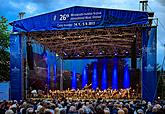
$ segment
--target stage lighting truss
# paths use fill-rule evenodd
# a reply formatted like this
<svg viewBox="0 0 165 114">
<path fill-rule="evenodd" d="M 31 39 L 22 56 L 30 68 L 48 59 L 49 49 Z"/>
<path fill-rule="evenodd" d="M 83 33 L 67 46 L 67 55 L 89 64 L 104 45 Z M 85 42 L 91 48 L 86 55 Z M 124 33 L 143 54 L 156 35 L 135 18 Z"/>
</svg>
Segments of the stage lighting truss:
<svg viewBox="0 0 165 114">
<path fill-rule="evenodd" d="M 116 27 L 110 28 L 90 29 L 72 30 L 56 31 L 38 32 L 34 32 L 30 33 L 31 38 L 50 50 L 55 52 L 63 58 L 66 59 L 72 59 L 86 57 L 86 58 L 95 57 L 111 57 L 115 56 L 122 57 L 131 56 L 131 50 L 132 48 L 136 48 L 136 56 L 139 57 L 141 56 L 141 50 L 142 42 L 141 33 L 142 27 L 140 26 L 132 26 L 130 27 Z M 136 43 L 135 44 L 132 42 L 136 41 Z"/>
</svg>

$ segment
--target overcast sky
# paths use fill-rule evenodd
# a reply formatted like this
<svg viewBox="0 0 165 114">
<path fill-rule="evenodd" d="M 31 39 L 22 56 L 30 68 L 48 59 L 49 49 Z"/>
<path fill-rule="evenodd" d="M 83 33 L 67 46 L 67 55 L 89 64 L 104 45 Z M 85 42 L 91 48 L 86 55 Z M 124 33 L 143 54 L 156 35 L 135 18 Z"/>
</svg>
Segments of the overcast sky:
<svg viewBox="0 0 165 114">
<path fill-rule="evenodd" d="M 61 9 L 62 9 L 73 6 L 88 6 L 105 8 L 109 8 L 133 10 L 139 10 L 139 0 L 0 0 L 0 16 L 4 16 L 10 21 L 8 22 L 18 19 L 18 13 L 24 11 L 22 12 L 26 12 L 26 17 L 32 16 Z M 165 44 L 165 27 L 163 30 L 163 25 L 165 26 L 165 0 L 149 0 L 149 5 L 152 10 L 153 11 L 154 11 L 156 15 L 159 19 L 162 24 L 159 24 L 158 29 L 158 50 L 157 54 L 158 56 L 157 60 L 159 64 L 161 64 L 163 60 L 164 54 L 164 49 L 162 44 Z"/>
</svg>

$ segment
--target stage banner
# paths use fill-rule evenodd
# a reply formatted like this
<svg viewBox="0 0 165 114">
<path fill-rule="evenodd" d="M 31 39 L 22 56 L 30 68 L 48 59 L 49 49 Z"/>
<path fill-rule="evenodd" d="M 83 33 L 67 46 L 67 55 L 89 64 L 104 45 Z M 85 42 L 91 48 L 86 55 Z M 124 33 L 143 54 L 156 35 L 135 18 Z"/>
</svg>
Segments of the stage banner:
<svg viewBox="0 0 165 114">
<path fill-rule="evenodd" d="M 142 33 L 142 64 L 142 98 L 147 101 L 153 102 L 155 100 L 157 92 L 157 80 L 156 61 L 156 54 L 157 50 L 156 46 L 157 42 L 157 27 L 152 27 L 154 28 L 144 28 L 143 32 Z"/>
<path fill-rule="evenodd" d="M 22 61 L 21 46 L 21 35 L 15 34 L 11 34 L 10 37 L 10 99 L 13 100 L 21 100 L 22 98 Z"/>
<path fill-rule="evenodd" d="M 113 27 L 124 26 L 128 26 L 140 24 L 147 24 L 148 20 L 148 13 L 146 12 L 134 11 L 122 10 L 108 9 L 98 8 L 86 7 L 74 6 L 76 7 L 65 8 L 67 9 L 60 10 L 45 14 L 32 17 L 21 20 L 15 21 L 11 24 L 13 24 L 13 31 L 17 32 L 20 31 L 28 32 L 37 31 L 60 30 L 73 29 L 98 28 Z"/>
</svg>

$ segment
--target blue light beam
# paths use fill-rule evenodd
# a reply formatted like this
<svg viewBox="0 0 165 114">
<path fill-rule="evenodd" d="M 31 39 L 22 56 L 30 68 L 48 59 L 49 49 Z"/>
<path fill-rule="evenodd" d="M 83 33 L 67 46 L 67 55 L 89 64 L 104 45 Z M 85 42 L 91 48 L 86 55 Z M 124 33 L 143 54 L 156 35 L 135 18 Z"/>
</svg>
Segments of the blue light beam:
<svg viewBox="0 0 165 114">
<path fill-rule="evenodd" d="M 87 85 L 88 81 L 87 80 L 87 71 L 86 67 L 84 67 L 82 77 L 82 88 L 86 87 L 84 86 Z"/>
<path fill-rule="evenodd" d="M 56 81 L 56 63 L 54 63 L 54 87 L 55 89 Z"/>
<path fill-rule="evenodd" d="M 105 62 L 104 62 L 103 66 L 102 75 L 102 90 L 108 89 L 107 88 L 107 66 Z"/>
<path fill-rule="evenodd" d="M 130 78 L 128 66 L 126 65 L 124 69 L 124 81 L 123 85 L 124 89 L 131 87 L 130 86 Z"/>
<path fill-rule="evenodd" d="M 112 89 L 118 89 L 118 72 L 117 65 L 118 67 L 117 63 L 118 59 L 116 58 L 114 58 L 114 65 L 113 70 L 112 74 L 113 72 L 112 77 Z"/>
<path fill-rule="evenodd" d="M 75 68 L 73 69 L 72 80 L 72 89 L 75 89 L 76 91 L 77 85 L 76 72 Z"/>
<path fill-rule="evenodd" d="M 98 86 L 97 72 L 97 64 L 95 62 L 93 68 L 92 82 L 92 87 L 95 91 Z"/>
</svg>

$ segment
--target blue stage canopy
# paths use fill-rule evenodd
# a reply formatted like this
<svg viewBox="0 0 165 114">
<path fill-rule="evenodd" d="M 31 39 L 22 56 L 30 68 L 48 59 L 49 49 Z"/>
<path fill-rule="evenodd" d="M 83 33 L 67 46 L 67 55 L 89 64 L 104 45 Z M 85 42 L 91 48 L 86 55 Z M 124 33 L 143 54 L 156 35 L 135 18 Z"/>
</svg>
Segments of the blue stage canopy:
<svg viewBox="0 0 165 114">
<path fill-rule="evenodd" d="M 127 26 L 134 25 L 138 24 L 139 25 L 148 23 L 148 13 L 146 12 L 135 11 L 121 10 L 110 9 L 96 8 L 86 7 L 74 6 L 76 7 L 72 7 L 61 10 L 56 11 L 49 13 L 20 20 L 12 22 L 13 26 L 13 31 L 16 32 L 29 32 L 40 31 L 59 30 L 76 29 L 95 28 L 116 27 L 121 26 Z"/>
</svg>

